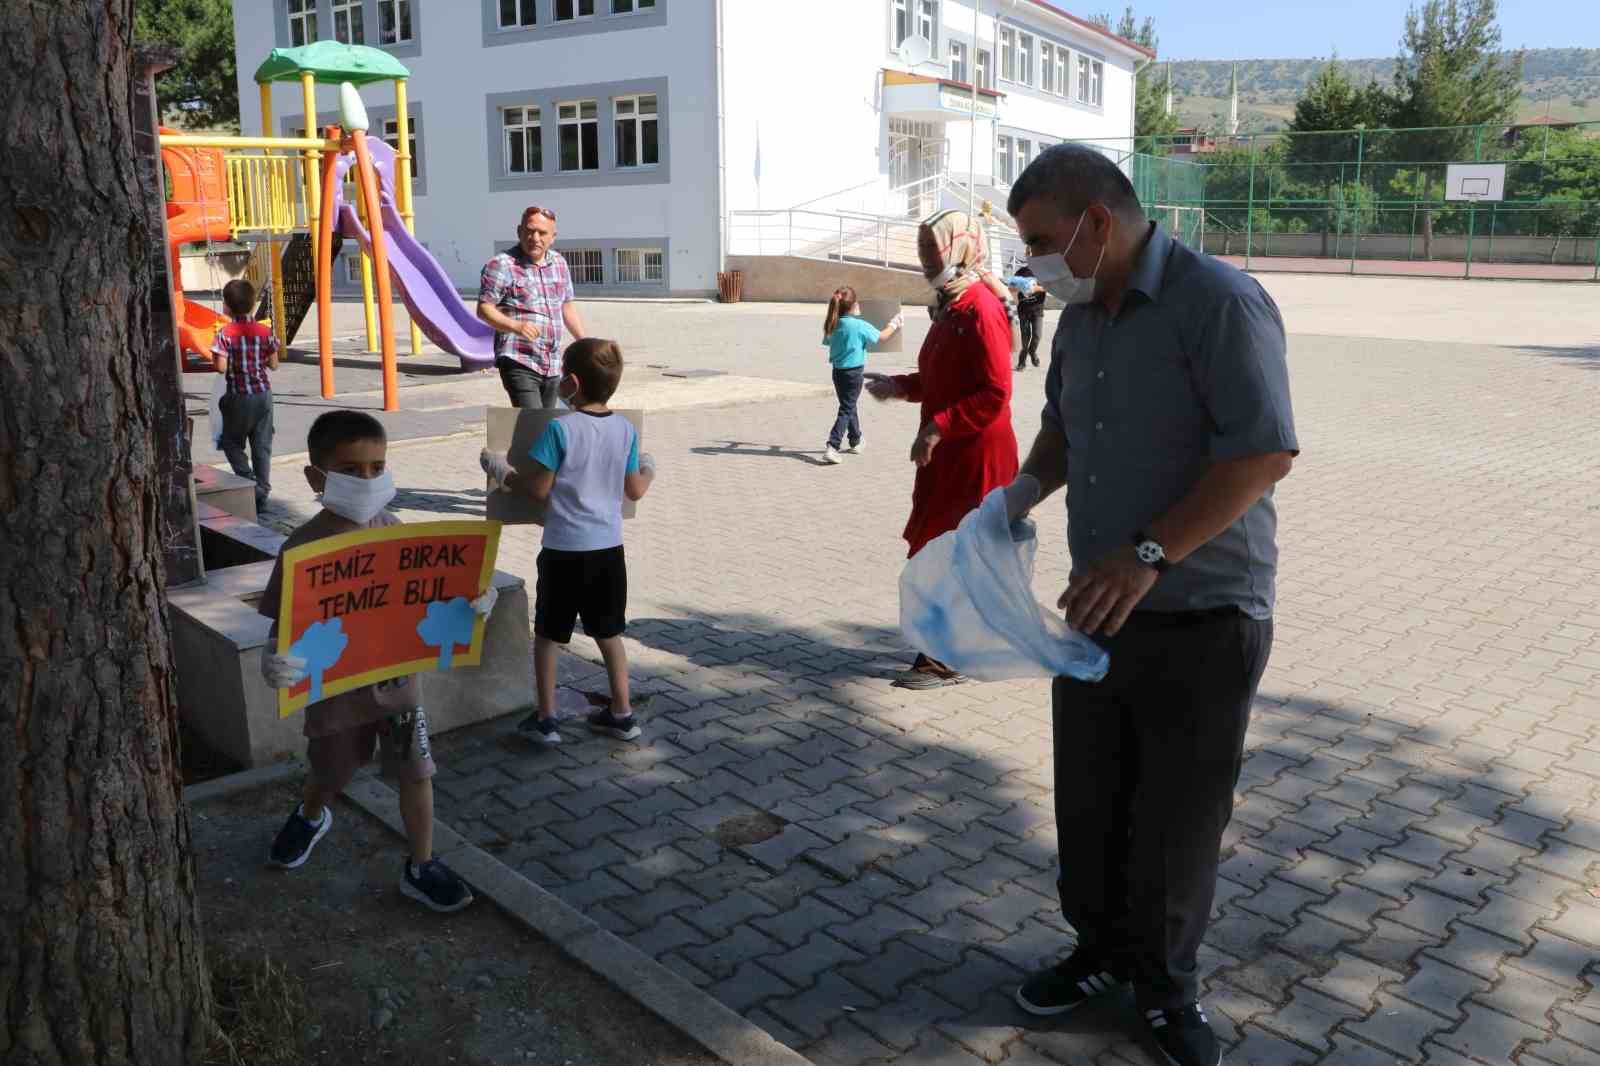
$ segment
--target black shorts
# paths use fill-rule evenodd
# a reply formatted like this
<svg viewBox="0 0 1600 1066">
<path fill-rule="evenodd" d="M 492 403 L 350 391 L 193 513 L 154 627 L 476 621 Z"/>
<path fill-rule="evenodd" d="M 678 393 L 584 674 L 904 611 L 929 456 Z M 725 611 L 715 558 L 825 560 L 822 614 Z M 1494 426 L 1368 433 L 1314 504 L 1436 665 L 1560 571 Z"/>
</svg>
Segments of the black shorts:
<svg viewBox="0 0 1600 1066">
<path fill-rule="evenodd" d="M 627 575 L 623 546 L 582 552 L 543 549 L 537 558 L 535 634 L 562 645 L 570 642 L 576 621 L 581 616 L 585 634 L 594 639 L 608 639 L 622 635 L 626 628 Z"/>
</svg>

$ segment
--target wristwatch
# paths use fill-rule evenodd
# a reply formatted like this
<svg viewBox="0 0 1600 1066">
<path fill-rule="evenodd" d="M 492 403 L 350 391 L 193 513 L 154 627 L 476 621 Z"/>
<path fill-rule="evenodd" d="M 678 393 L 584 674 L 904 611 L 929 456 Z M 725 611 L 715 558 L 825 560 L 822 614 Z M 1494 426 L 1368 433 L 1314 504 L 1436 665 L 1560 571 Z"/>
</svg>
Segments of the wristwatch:
<svg viewBox="0 0 1600 1066">
<path fill-rule="evenodd" d="M 1163 546 L 1143 532 L 1139 532 L 1133 535 L 1133 540 L 1139 560 L 1154 569 L 1158 574 L 1166 572 L 1171 565 L 1166 558 Z"/>
</svg>

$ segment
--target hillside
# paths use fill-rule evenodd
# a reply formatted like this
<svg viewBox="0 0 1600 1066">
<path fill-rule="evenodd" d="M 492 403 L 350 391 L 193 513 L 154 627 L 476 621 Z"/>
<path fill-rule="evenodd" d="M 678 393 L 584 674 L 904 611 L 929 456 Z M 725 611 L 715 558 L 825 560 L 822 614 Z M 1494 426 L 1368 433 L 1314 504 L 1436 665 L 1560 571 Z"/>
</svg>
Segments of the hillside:
<svg viewBox="0 0 1600 1066">
<path fill-rule="evenodd" d="M 1263 59 L 1243 61 L 1181 61 L 1172 63 L 1175 104 L 1184 125 L 1211 126 L 1221 121 L 1227 113 L 1230 72 L 1236 65 L 1239 74 L 1241 124 L 1245 129 L 1266 130 L 1281 128 L 1293 114 L 1294 101 L 1320 68 L 1321 59 Z M 1519 117 L 1525 119 L 1546 114 L 1559 118 L 1600 121 L 1600 48 L 1535 49 L 1524 53 L 1523 97 Z M 1344 60 L 1353 80 L 1389 82 L 1393 75 L 1394 59 Z"/>
</svg>

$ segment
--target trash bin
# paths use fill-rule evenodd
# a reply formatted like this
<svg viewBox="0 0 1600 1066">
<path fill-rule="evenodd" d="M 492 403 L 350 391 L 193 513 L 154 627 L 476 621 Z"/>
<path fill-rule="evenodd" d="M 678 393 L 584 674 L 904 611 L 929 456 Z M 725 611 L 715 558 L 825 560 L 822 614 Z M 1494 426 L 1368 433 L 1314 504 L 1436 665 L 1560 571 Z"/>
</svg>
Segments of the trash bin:
<svg viewBox="0 0 1600 1066">
<path fill-rule="evenodd" d="M 718 272 L 719 301 L 725 303 L 736 303 L 741 301 L 743 275 L 741 270 Z"/>
</svg>

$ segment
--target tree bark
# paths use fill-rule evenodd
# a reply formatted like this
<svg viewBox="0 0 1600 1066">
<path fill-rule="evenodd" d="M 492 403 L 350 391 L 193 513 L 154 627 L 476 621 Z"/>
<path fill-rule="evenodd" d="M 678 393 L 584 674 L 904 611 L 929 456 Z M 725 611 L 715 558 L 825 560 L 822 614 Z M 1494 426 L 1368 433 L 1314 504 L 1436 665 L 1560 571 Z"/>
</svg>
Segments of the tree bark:
<svg viewBox="0 0 1600 1066">
<path fill-rule="evenodd" d="M 207 997 L 187 818 L 181 801 L 174 674 L 165 610 L 159 485 L 150 468 L 160 427 L 153 415 L 149 291 L 152 263 L 131 137 L 133 0 L 9 0 L 0 6 L 0 68 L 10 72 L 0 117 L 0 360 L 0 1062 L 13 1066 L 91 1063 L 165 1066 L 198 1061 L 206 1035 Z"/>
</svg>

